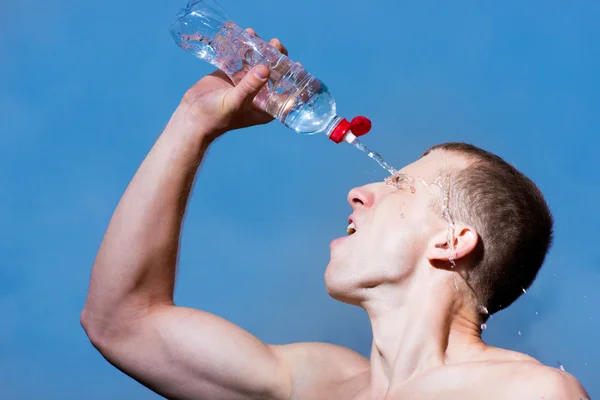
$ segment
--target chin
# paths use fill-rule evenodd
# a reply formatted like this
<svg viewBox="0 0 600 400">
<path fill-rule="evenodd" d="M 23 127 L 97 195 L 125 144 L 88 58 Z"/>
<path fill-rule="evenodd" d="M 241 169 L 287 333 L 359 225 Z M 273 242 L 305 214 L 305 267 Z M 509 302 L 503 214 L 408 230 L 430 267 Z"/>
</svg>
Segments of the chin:
<svg viewBox="0 0 600 400">
<path fill-rule="evenodd" d="M 328 294 L 333 298 L 337 300 L 348 304 L 357 305 L 361 302 L 358 296 L 359 288 L 355 283 L 351 281 L 352 274 L 344 270 L 341 265 L 336 265 L 336 263 L 330 262 L 325 272 L 325 284 Z"/>
</svg>

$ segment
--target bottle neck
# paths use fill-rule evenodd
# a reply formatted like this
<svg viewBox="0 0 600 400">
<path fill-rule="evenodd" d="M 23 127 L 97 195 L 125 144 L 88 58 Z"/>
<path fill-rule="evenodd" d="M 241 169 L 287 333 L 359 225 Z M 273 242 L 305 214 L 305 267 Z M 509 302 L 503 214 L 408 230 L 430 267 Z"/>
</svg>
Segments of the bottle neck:
<svg viewBox="0 0 600 400">
<path fill-rule="evenodd" d="M 346 119 L 336 115 L 326 127 L 325 132 L 329 139 L 336 143 L 340 143 L 343 141 L 353 145 L 356 140 L 356 136 L 351 132 L 351 123 Z"/>
<path fill-rule="evenodd" d="M 326 127 L 324 131 L 329 138 L 335 129 L 343 119 L 343 118 L 337 115 L 336 116 L 332 118 L 332 119 Z"/>
</svg>

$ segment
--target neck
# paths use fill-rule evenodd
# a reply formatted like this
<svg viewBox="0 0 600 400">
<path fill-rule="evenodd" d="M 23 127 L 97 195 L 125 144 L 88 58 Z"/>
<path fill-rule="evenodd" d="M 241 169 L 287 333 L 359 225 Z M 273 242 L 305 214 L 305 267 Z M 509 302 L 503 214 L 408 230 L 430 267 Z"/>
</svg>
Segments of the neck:
<svg viewBox="0 0 600 400">
<path fill-rule="evenodd" d="M 371 359 L 371 388 L 373 398 L 383 398 L 389 387 L 393 385 L 400 385 L 416 375 L 445 364 L 467 361 L 486 348 L 482 338 L 478 314 L 463 302 L 463 295 L 456 291 L 453 281 L 453 272 L 429 270 L 424 273 L 429 276 L 413 276 L 410 283 L 404 282 L 380 286 L 373 289 L 368 298 L 362 305 L 368 313 L 373 328 L 373 341 Z"/>
</svg>

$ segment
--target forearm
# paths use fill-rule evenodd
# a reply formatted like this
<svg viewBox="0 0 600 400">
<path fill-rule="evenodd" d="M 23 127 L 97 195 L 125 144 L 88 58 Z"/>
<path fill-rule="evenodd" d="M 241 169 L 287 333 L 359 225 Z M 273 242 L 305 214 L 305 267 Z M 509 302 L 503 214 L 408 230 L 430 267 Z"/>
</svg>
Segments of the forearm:
<svg viewBox="0 0 600 400">
<path fill-rule="evenodd" d="M 191 128 L 176 120 L 172 120 L 151 150 L 131 181 L 116 209 L 110 222 L 94 264 L 88 296 L 84 313 L 87 321 L 98 321 L 103 325 L 109 320 L 116 320 L 124 317 L 135 318 L 141 316 L 151 306 L 157 304 L 172 304 L 181 225 L 189 196 L 198 167 L 210 142 L 208 135 L 191 132 Z"/>
</svg>

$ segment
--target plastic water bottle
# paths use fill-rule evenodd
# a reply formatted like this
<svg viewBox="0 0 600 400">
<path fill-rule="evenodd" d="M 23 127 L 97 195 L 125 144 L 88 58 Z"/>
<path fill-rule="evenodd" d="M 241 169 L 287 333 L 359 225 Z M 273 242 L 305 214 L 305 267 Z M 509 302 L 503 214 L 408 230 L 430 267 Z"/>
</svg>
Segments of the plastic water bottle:
<svg viewBox="0 0 600 400">
<path fill-rule="evenodd" d="M 254 104 L 296 132 L 307 135 L 319 133 L 325 133 L 332 141 L 339 143 L 343 141 L 358 145 L 356 138 L 369 132 L 372 124 L 366 117 L 357 117 L 350 121 L 337 115 L 335 101 L 326 85 L 264 40 L 252 35 L 230 20 L 224 10 L 213 0 L 190 0 L 186 8 L 180 11 L 170 29 L 173 38 L 180 47 L 189 53 L 211 64 L 226 73 L 234 85 L 238 84 L 246 73 L 254 66 L 262 64 L 270 69 L 270 79 L 254 100 Z"/>
</svg>

